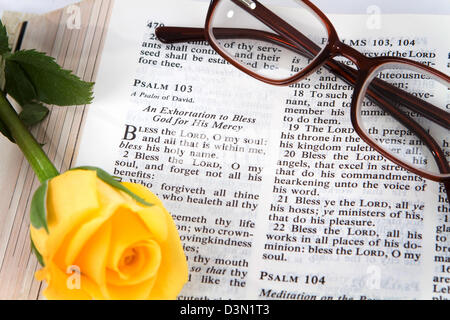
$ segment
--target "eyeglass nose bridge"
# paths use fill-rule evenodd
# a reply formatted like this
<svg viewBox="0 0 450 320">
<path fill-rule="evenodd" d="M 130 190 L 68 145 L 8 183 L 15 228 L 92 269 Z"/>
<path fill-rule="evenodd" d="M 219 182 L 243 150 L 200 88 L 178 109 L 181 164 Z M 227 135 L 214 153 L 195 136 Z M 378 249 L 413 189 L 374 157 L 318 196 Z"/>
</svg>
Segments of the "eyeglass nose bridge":
<svg viewBox="0 0 450 320">
<path fill-rule="evenodd" d="M 341 40 L 337 39 L 333 41 L 329 47 L 329 57 L 330 59 L 341 56 L 346 58 L 352 62 L 360 71 L 368 66 L 372 66 L 371 59 L 352 47 L 344 43 Z"/>
</svg>

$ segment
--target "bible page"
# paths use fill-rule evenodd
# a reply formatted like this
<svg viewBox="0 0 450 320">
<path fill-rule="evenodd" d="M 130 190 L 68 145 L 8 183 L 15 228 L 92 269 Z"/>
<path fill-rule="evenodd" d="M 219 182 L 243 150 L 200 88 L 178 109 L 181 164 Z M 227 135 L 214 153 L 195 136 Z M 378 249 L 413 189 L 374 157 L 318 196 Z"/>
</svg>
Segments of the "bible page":
<svg viewBox="0 0 450 320">
<path fill-rule="evenodd" d="M 95 89 L 95 100 L 89 108 L 79 144 L 76 166 L 87 165 L 100 167 L 123 180 L 143 184 L 160 197 L 176 223 L 189 264 L 189 280 L 178 299 L 372 299 L 449 298 L 450 256 L 450 225 L 445 191 L 442 185 L 419 177 L 386 160 L 361 140 L 355 132 L 350 121 L 350 105 L 353 88 L 323 68 L 297 83 L 287 87 L 277 87 L 257 81 L 230 65 L 205 42 L 164 44 L 155 37 L 155 27 L 162 26 L 203 27 L 208 7 L 206 3 L 186 0 L 144 1 L 115 1 Z M 450 30 L 449 16 L 413 15 L 329 15 L 342 40 L 369 56 L 401 56 L 425 63 L 448 74 L 450 60 L 449 37 L 435 30 Z M 260 51 L 258 63 L 270 63 L 273 55 Z M 448 139 L 441 144 L 448 151 Z"/>
</svg>

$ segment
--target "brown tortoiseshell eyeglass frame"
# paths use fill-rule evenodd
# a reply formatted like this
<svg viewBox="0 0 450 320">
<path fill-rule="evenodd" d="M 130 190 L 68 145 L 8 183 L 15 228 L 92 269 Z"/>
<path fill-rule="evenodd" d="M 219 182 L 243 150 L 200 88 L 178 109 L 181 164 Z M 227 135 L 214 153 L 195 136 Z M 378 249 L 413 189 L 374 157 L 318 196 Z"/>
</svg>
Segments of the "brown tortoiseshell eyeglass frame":
<svg viewBox="0 0 450 320">
<path fill-rule="evenodd" d="M 191 41 L 208 41 L 217 53 L 238 69 L 263 82 L 275 85 L 289 85 L 299 81 L 323 66 L 346 82 L 354 86 L 354 92 L 351 104 L 351 122 L 358 135 L 369 145 L 389 160 L 418 175 L 434 181 L 444 183 L 447 193 L 447 197 L 450 201 L 450 167 L 445 154 L 434 138 L 413 119 L 395 106 L 400 102 L 405 107 L 450 131 L 450 113 L 396 87 L 380 79 L 371 80 L 375 71 L 384 65 L 397 64 L 413 67 L 437 78 L 448 85 L 450 81 L 450 77 L 435 69 L 408 59 L 393 57 L 382 57 L 370 58 L 344 43 L 340 40 L 334 27 L 324 13 L 308 0 L 301 0 L 322 22 L 328 33 L 328 41 L 325 47 L 321 48 L 305 36 L 301 31 L 293 27 L 256 0 L 211 0 L 204 28 L 169 27 L 165 26 L 156 29 L 156 35 L 162 43 L 177 43 Z M 430 150 L 441 174 L 436 174 L 416 168 L 401 160 L 381 147 L 367 135 L 360 125 L 358 110 L 359 103 L 366 97 L 373 101 L 385 111 L 390 114 L 411 131 L 415 133 Z M 251 71 L 224 51 L 217 43 L 215 39 L 245 39 L 262 40 L 291 50 L 312 60 L 310 64 L 301 71 L 290 78 L 280 80 L 268 78 Z M 218 4 L 222 1 L 230 1 L 244 10 L 272 29 L 275 33 L 251 29 L 229 28 L 217 28 L 212 26 L 213 17 Z M 355 69 L 333 59 L 338 56 L 343 56 L 356 65 Z"/>
</svg>

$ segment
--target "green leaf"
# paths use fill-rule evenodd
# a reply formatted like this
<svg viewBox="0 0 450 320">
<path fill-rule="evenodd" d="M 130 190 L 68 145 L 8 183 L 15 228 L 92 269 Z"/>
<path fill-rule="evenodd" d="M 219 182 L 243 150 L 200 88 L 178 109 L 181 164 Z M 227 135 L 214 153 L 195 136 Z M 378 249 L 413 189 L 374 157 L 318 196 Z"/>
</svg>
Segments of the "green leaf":
<svg viewBox="0 0 450 320">
<path fill-rule="evenodd" d="M 56 63 L 55 59 L 35 50 L 22 50 L 10 55 L 6 57 L 7 61 L 12 61 L 20 65 L 35 88 L 37 96 L 36 100 L 49 104 L 61 106 L 82 105 L 91 103 L 92 99 L 92 95 L 93 83 L 83 81 L 68 70 L 64 70 Z"/>
<path fill-rule="evenodd" d="M 17 63 L 13 61 L 6 59 L 5 64 L 5 76 L 6 82 L 5 87 L 5 91 L 11 96 L 22 106 L 34 100 L 37 96 L 36 90 L 25 72 L 21 66 Z"/>
<path fill-rule="evenodd" d="M 0 132 L 13 143 L 15 143 L 15 141 L 11 134 L 9 130 L 4 123 L 3 123 L 0 118 Z"/>
<path fill-rule="evenodd" d="M 32 251 L 35 255 L 36 256 L 38 261 L 42 267 L 45 267 L 44 259 L 43 258 L 39 251 L 37 249 L 32 239 L 30 237 L 31 243 L 31 247 Z"/>
<path fill-rule="evenodd" d="M 1 20 L 0 21 L 0 55 L 2 55 L 5 53 L 10 52 L 9 44 L 8 41 L 8 37 L 6 29 Z"/>
<path fill-rule="evenodd" d="M 30 127 L 42 121 L 48 115 L 49 111 L 47 107 L 39 103 L 31 103 L 23 106 L 23 110 L 22 111 L 19 115 L 19 117 L 26 126 Z"/>
<path fill-rule="evenodd" d="M 30 216 L 30 221 L 32 226 L 37 229 L 44 228 L 49 233 L 46 216 L 46 207 L 47 193 L 48 185 L 47 180 L 37 189 L 32 199 L 31 205 Z"/>
<path fill-rule="evenodd" d="M 97 175 L 97 177 L 103 181 L 111 186 L 120 190 L 124 192 L 130 196 L 135 200 L 140 203 L 146 206 L 152 206 L 154 205 L 147 202 L 142 198 L 138 196 L 123 185 L 116 180 L 109 174 L 105 171 L 99 168 L 95 167 L 87 166 L 82 166 L 84 167 L 80 167 L 71 169 L 72 170 L 85 170 L 96 171 Z"/>
</svg>

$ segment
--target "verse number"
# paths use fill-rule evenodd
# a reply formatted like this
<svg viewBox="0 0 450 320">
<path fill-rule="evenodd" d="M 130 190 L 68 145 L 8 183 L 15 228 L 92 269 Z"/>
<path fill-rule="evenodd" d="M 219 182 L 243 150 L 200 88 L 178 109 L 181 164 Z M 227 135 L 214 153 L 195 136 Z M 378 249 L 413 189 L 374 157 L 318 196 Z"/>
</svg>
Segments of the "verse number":
<svg viewBox="0 0 450 320">
<path fill-rule="evenodd" d="M 294 92 L 294 96 L 297 97 L 304 97 L 304 90 L 295 89 Z"/>
<path fill-rule="evenodd" d="M 292 150 L 284 150 L 284 157 L 289 158 L 294 158 L 296 155 L 296 151 Z"/>
<path fill-rule="evenodd" d="M 285 224 L 277 223 L 275 223 L 274 226 L 273 230 L 275 231 L 279 231 L 281 232 L 285 231 Z"/>
</svg>

